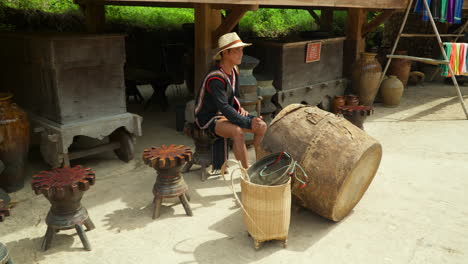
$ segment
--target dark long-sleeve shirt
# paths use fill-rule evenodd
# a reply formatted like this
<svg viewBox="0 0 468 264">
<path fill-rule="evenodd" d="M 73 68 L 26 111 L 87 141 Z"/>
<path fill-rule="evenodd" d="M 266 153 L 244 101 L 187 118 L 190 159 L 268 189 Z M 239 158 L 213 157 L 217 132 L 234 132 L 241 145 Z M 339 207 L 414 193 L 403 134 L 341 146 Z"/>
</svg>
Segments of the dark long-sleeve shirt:
<svg viewBox="0 0 468 264">
<path fill-rule="evenodd" d="M 236 97 L 240 96 L 239 89 L 238 75 L 235 70 L 233 76 L 226 76 L 233 79 L 227 80 L 225 75 L 216 75 L 208 79 L 205 84 L 205 91 L 200 111 L 196 115 L 201 125 L 205 124 L 212 118 L 220 113 L 224 116 L 231 122 L 242 128 L 251 129 L 251 117 L 241 116 L 238 111 L 241 108 Z M 220 70 L 219 66 L 215 66 L 210 72 L 214 70 Z M 235 83 L 234 93 L 232 90 L 231 83 Z"/>
</svg>

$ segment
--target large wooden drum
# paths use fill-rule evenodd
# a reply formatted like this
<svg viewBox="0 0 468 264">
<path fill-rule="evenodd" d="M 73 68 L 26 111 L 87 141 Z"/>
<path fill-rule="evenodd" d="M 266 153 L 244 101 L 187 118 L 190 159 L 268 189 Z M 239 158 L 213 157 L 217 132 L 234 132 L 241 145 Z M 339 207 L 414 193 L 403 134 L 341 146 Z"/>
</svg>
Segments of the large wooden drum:
<svg viewBox="0 0 468 264">
<path fill-rule="evenodd" d="M 347 215 L 360 200 L 370 184 L 378 169 L 382 155 L 382 149 L 381 144 L 348 121 L 315 107 L 296 104 L 292 104 L 282 110 L 271 123 L 259 150 L 262 157 L 268 154 L 283 151 L 290 153 L 292 157 L 302 165 L 309 177 L 309 181 L 305 188 L 300 188 L 302 184 L 296 181 L 292 183 L 292 191 L 294 200 L 303 206 L 330 220 L 339 221 Z"/>
</svg>

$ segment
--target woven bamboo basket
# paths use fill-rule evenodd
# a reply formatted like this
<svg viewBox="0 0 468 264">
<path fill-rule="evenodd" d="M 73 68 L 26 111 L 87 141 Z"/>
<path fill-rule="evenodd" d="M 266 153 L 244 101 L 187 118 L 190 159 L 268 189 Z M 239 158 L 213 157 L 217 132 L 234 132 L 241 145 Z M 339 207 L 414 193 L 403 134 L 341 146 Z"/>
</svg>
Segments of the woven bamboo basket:
<svg viewBox="0 0 468 264">
<path fill-rule="evenodd" d="M 286 247 L 290 222 L 291 196 L 291 180 L 289 179 L 287 183 L 281 185 L 269 186 L 255 184 L 248 181 L 241 177 L 242 204 L 244 208 L 243 215 L 243 221 L 249 233 L 254 240 L 256 250 L 260 247 L 262 242 L 270 240 L 278 240 L 282 241 L 284 247 Z"/>
</svg>

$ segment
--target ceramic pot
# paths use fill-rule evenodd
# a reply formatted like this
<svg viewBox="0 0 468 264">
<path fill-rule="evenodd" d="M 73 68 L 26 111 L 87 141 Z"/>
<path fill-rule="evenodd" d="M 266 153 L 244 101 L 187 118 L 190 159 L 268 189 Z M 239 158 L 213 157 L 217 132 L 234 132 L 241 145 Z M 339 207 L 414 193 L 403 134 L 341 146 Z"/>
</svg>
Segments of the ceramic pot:
<svg viewBox="0 0 468 264">
<path fill-rule="evenodd" d="M 390 77 L 390 75 L 394 75 L 402 82 L 404 87 L 406 87 L 411 69 L 411 65 L 412 61 L 405 59 L 392 59 L 387 73 Z M 407 51 L 397 51 L 396 50 L 395 55 L 407 55 Z"/>
<path fill-rule="evenodd" d="M 352 75 L 352 86 L 355 94 L 359 95 L 359 100 L 362 105 L 371 106 L 373 103 L 376 95 L 378 91 L 378 87 L 382 72 L 382 68 L 379 62 L 375 59 L 376 53 L 361 53 L 360 59 L 355 62 L 353 66 Z"/>
<path fill-rule="evenodd" d="M 382 94 L 383 100 L 383 105 L 387 107 L 396 107 L 400 104 L 400 100 L 403 93 L 404 88 L 403 84 L 396 76 L 390 75 L 389 78 L 383 81 L 380 89 Z"/>
<path fill-rule="evenodd" d="M 355 95 L 347 95 L 346 98 L 346 105 L 351 106 L 355 106 L 359 105 L 359 98 Z"/>
<path fill-rule="evenodd" d="M 332 109 L 331 109 L 333 113 L 337 114 L 340 106 L 344 106 L 345 104 L 345 100 L 344 96 L 335 96 L 332 103 Z"/>
<path fill-rule="evenodd" d="M 26 114 L 16 104 L 12 103 L 12 99 L 13 95 L 9 93 L 0 93 L 0 159 L 6 167 L 0 176 L 0 188 L 2 188 L 8 192 L 14 192 L 24 187 L 24 168 L 29 146 L 29 123 Z"/>
</svg>

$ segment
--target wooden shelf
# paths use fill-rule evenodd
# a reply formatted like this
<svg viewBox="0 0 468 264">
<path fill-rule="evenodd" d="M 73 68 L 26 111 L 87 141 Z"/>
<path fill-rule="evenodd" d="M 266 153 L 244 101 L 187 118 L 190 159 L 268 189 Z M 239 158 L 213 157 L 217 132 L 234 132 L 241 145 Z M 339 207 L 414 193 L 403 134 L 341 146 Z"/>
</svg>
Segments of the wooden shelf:
<svg viewBox="0 0 468 264">
<path fill-rule="evenodd" d="M 402 59 L 410 60 L 414 61 L 418 61 L 423 63 L 435 65 L 446 64 L 450 63 L 448 62 L 450 61 L 432 59 L 430 58 L 426 58 L 410 56 L 402 55 L 387 55 L 387 58 Z"/>
<path fill-rule="evenodd" d="M 403 33 L 405 34 L 401 34 L 401 37 L 436 37 L 436 34 L 411 34 Z M 462 37 L 465 35 L 463 34 L 440 34 L 440 37 Z"/>
</svg>

